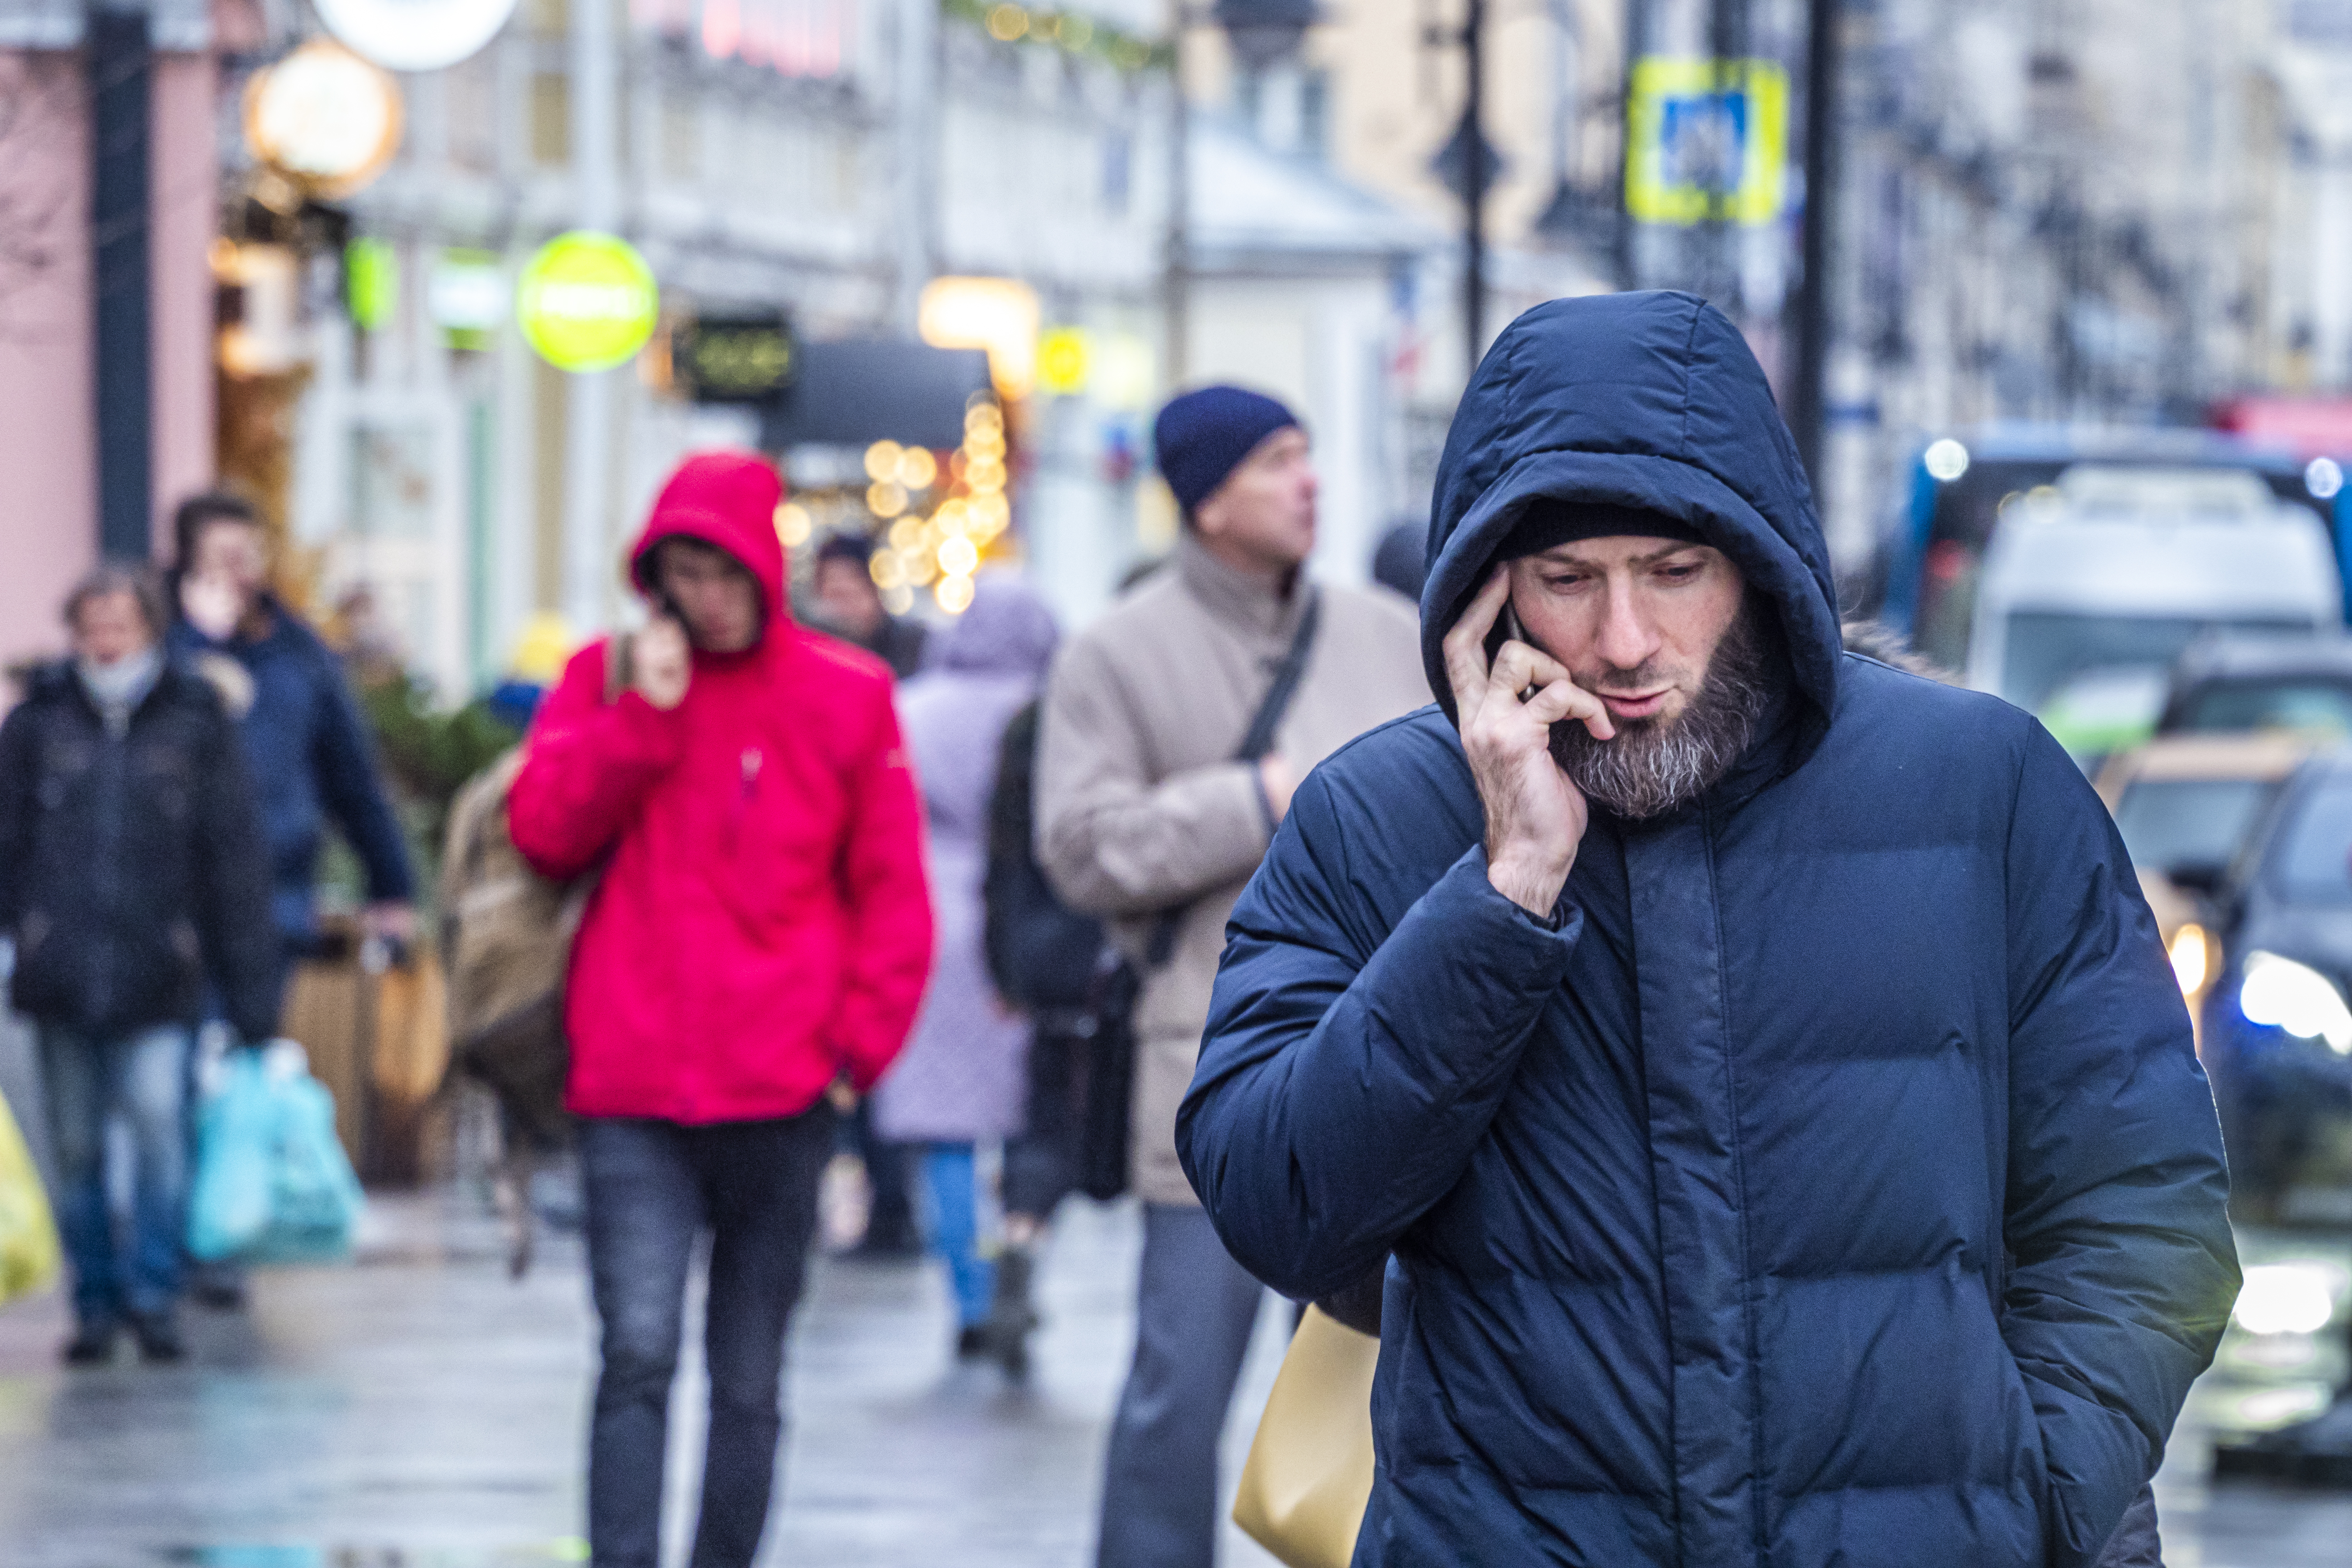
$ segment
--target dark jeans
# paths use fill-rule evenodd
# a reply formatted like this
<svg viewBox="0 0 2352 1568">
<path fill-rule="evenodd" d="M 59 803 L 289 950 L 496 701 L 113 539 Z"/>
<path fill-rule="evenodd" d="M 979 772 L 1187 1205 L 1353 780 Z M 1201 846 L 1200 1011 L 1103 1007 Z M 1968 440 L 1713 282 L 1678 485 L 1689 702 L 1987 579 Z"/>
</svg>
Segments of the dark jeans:
<svg viewBox="0 0 2352 1568">
<path fill-rule="evenodd" d="M 834 1140 L 834 1114 L 823 1101 L 797 1119 L 690 1127 L 653 1120 L 582 1119 L 578 1134 L 593 1298 L 602 1327 L 602 1367 L 594 1400 L 589 1458 L 589 1535 L 593 1568 L 654 1568 L 658 1560 L 669 1397 L 679 1357 L 688 1273 L 698 1237 L 711 1232 L 704 1334 L 710 1415 L 693 1568 L 748 1568 L 756 1552 L 769 1509 L 782 1426 L 781 1386 L 786 1331 L 803 1282 L 821 1176 Z"/>
<path fill-rule="evenodd" d="M 72 1269 L 75 1314 L 85 1324 L 110 1321 L 126 1311 L 155 1315 L 170 1311 L 178 1299 L 188 1179 L 188 1142 L 184 1100 L 190 1031 L 179 1025 L 159 1026 L 122 1038 L 93 1039 L 72 1030 L 44 1025 L 38 1030 L 42 1073 L 58 1185 L 55 1219 Z M 106 1126 L 119 1113 L 128 1126 L 133 1155 L 132 1234 L 127 1249 L 115 1233 L 105 1175 Z"/>
<path fill-rule="evenodd" d="M 1006 1142 L 1002 1179 L 1004 1211 L 1045 1221 L 1076 1185 L 1084 1072 L 1094 1021 L 1090 1016 L 1064 1012 L 1038 1016 L 1026 1056 L 1025 1125 L 1022 1134 Z"/>
</svg>

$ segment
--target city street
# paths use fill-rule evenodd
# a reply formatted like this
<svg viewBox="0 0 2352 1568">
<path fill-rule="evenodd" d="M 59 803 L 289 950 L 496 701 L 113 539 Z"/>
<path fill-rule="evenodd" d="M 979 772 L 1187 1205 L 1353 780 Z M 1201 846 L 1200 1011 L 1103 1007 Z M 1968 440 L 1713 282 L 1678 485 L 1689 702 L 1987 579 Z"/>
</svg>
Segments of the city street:
<svg viewBox="0 0 2352 1568">
<path fill-rule="evenodd" d="M 579 1452 L 592 1346 L 576 1246 L 559 1242 L 523 1284 L 505 1279 L 495 1226 L 455 1195 L 378 1199 L 364 1255 L 351 1268 L 276 1270 L 259 1278 L 249 1318 L 197 1317 L 195 1366 L 155 1373 L 129 1365 L 68 1376 L 54 1362 L 66 1318 L 56 1296 L 0 1309 L 0 1557 L 14 1568 L 475 1568 L 581 1560 Z M 793 1432 L 783 1500 L 762 1562 L 845 1568 L 957 1564 L 1076 1568 L 1087 1559 L 1099 1447 L 1130 1332 L 1127 1300 L 1136 1234 L 1132 1209 L 1069 1205 L 1042 1280 L 1047 1313 L 1034 1387 L 1014 1392 L 991 1369 L 950 1363 L 943 1290 L 927 1266 L 824 1263 L 815 1272 L 791 1373 Z M 2352 1532 L 2352 1498 L 2205 1487 L 2168 1477 L 2163 1493 L 2170 1568 L 2335 1568 Z M 1227 1447 L 1237 1465 L 1280 1352 L 1285 1313 L 1266 1312 Z M 1224 1568 L 1262 1568 L 1271 1561 L 1230 1531 Z M 683 1384 L 678 1419 L 694 1428 L 698 1394 Z M 673 1473 L 673 1500 L 688 1496 L 690 1460 Z M 2184 1438 L 2179 1470 L 2196 1464 L 2194 1437 Z"/>
</svg>

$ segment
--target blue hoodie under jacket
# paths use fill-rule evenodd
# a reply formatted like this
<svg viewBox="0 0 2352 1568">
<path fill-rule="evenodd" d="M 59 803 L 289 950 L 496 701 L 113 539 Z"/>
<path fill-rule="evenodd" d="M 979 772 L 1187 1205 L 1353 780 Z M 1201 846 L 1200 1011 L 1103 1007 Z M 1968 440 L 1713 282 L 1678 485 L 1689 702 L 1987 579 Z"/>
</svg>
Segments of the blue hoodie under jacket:
<svg viewBox="0 0 2352 1568">
<path fill-rule="evenodd" d="M 1693 297 L 1646 292 L 1549 303 L 1518 319 L 1486 356 L 1464 399 L 1442 461 L 1423 616 L 1426 667 L 1447 704 L 1438 645 L 1529 497 L 1607 500 L 1682 518 L 1728 555 L 1780 616 L 1794 689 L 1735 768 L 1692 806 L 1634 824 L 1595 809 L 1551 931 L 1488 885 L 1477 795 L 1447 707 L 1432 707 L 1365 735 L 1310 775 L 1234 916 L 1198 1073 L 1177 1129 L 1184 1167 L 1236 1258 L 1293 1297 L 1332 1293 L 1389 1259 L 1374 1415 L 1380 1467 L 1355 1564 L 1679 1564 L 1685 1568 L 2065 1568 L 2094 1561 L 2154 1467 L 2189 1383 L 2210 1362 L 2237 1284 L 2218 1123 L 2179 995 L 2124 848 L 2075 765 L 2030 716 L 1843 651 L 1827 555 L 1800 463 L 1757 363 L 1730 323 Z"/>
</svg>

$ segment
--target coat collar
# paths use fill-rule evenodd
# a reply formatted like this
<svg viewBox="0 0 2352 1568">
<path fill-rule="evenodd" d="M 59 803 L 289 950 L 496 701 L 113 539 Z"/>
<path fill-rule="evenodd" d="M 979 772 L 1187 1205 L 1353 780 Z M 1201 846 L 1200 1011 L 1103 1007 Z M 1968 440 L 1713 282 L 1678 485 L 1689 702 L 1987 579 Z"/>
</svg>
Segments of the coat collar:
<svg viewBox="0 0 2352 1568">
<path fill-rule="evenodd" d="M 1188 531 L 1180 534 L 1175 552 L 1175 570 L 1185 590 L 1220 620 L 1250 636 L 1286 646 L 1295 633 L 1310 595 L 1302 591 L 1304 571 L 1292 573 L 1285 584 L 1237 569 L 1218 557 Z"/>
</svg>

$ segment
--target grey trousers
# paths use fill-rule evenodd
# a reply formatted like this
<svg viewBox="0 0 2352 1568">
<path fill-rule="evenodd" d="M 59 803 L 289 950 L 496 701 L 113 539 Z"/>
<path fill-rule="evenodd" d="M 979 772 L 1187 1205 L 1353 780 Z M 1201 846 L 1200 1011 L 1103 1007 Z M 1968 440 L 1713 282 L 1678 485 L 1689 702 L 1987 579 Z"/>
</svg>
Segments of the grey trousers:
<svg viewBox="0 0 2352 1568">
<path fill-rule="evenodd" d="M 1146 1204 L 1135 1357 L 1117 1410 L 1108 1454 L 1097 1562 L 1098 1568 L 1213 1568 L 1219 1531 L 1219 1439 L 1265 1289 L 1228 1256 L 1202 1209 Z"/>
</svg>

